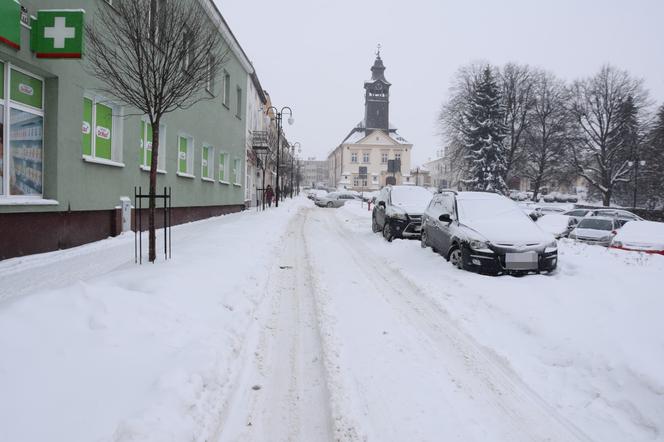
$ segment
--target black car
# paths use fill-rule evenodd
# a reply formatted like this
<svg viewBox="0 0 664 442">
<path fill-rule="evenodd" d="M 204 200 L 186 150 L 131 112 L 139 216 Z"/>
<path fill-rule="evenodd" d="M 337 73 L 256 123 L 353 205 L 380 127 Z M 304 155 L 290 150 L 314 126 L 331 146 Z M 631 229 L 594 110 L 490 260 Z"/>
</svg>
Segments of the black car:
<svg viewBox="0 0 664 442">
<path fill-rule="evenodd" d="M 557 243 L 552 235 L 543 231 L 512 201 L 501 195 L 483 192 L 466 192 L 444 191 L 434 196 L 424 213 L 422 222 L 421 243 L 423 248 L 430 246 L 458 268 L 490 274 L 538 272 L 543 271 L 551 272 L 557 268 Z"/>
<path fill-rule="evenodd" d="M 376 198 L 372 214 L 372 232 L 382 232 L 385 239 L 391 241 L 395 238 L 420 238 L 420 233 L 422 213 L 433 196 L 431 192 L 421 186 L 386 186 L 380 192 Z"/>
</svg>

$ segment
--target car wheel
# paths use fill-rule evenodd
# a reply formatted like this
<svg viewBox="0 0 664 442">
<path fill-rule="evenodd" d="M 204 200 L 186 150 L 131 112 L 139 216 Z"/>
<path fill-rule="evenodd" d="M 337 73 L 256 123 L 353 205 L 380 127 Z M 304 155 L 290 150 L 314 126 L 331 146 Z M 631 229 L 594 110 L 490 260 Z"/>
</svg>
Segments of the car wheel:
<svg viewBox="0 0 664 442">
<path fill-rule="evenodd" d="M 456 246 L 451 250 L 449 257 L 449 260 L 452 265 L 462 270 L 464 266 L 463 265 L 462 253 L 460 248 Z"/>
<path fill-rule="evenodd" d="M 426 230 L 424 229 L 422 229 L 421 234 L 421 244 L 420 244 L 422 248 L 426 248 L 428 247 Z"/>
<path fill-rule="evenodd" d="M 332 208 L 333 207 L 333 203 L 332 202 L 328 202 L 326 206 L 329 208 Z"/>
<path fill-rule="evenodd" d="M 392 241 L 394 237 L 391 226 L 390 227 L 389 221 L 386 220 L 385 224 L 383 228 L 383 236 L 388 242 L 392 242 Z"/>
<path fill-rule="evenodd" d="M 380 228 L 375 218 L 376 217 L 372 217 L 372 230 L 375 234 L 376 233 L 380 232 Z"/>
</svg>

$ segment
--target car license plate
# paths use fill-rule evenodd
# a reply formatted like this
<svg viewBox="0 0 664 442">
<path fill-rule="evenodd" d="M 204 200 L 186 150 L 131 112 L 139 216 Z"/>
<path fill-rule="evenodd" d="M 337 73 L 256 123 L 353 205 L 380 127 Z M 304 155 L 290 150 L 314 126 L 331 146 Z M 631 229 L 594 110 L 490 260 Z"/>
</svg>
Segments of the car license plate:
<svg viewBox="0 0 664 442">
<path fill-rule="evenodd" d="M 512 270 L 530 270 L 538 268 L 538 256 L 537 252 L 531 251 L 532 252 L 512 253 L 506 253 L 505 262 L 507 269 Z"/>
</svg>

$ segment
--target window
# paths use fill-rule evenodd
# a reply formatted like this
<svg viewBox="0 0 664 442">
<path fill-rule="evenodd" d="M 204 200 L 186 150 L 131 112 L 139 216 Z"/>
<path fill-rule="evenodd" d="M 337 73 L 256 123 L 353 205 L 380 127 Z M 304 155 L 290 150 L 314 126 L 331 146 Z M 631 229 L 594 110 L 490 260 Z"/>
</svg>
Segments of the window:
<svg viewBox="0 0 664 442">
<path fill-rule="evenodd" d="M 375 183 L 377 183 L 378 179 L 378 177 L 374 175 L 372 178 L 372 182 Z"/>
<path fill-rule="evenodd" d="M 178 162 L 177 175 L 191 178 L 194 177 L 193 172 L 194 142 L 192 137 L 185 135 L 178 135 Z"/>
<path fill-rule="evenodd" d="M 223 85 L 222 102 L 227 108 L 229 107 L 230 97 L 230 75 L 225 69 L 223 72 Z"/>
<path fill-rule="evenodd" d="M 352 153 L 351 154 L 351 163 L 357 163 L 358 161 L 358 154 L 354 152 Z"/>
<path fill-rule="evenodd" d="M 150 33 L 149 36 L 150 40 L 155 44 L 158 44 L 159 40 L 159 12 L 160 0 L 150 0 L 150 5 L 148 11 L 148 28 Z"/>
<path fill-rule="evenodd" d="M 43 122 L 44 118 L 43 105 L 43 91 L 44 85 L 41 79 L 26 72 L 13 67 L 8 63 L 0 62 L 0 197 L 13 196 L 28 196 L 41 197 L 43 190 Z"/>
<path fill-rule="evenodd" d="M 236 116 L 237 118 L 241 118 L 242 106 L 242 89 L 238 86 L 236 89 Z"/>
<path fill-rule="evenodd" d="M 120 129 L 122 124 L 121 108 L 105 99 L 85 93 L 83 101 L 82 140 L 82 154 L 85 161 L 122 166 L 122 137 Z"/>
<path fill-rule="evenodd" d="M 145 171 L 149 171 L 152 163 L 152 154 L 153 134 L 152 127 L 146 116 L 141 120 L 140 131 L 141 135 L 140 144 L 140 159 L 141 163 L 140 168 Z M 159 131 L 159 147 L 157 165 L 157 172 L 166 174 L 166 134 L 167 130 L 165 124 L 160 124 Z"/>
<path fill-rule="evenodd" d="M 388 153 L 386 152 L 381 152 L 381 164 L 387 164 L 388 160 Z"/>
<path fill-rule="evenodd" d="M 238 186 L 241 185 L 241 176 L 242 178 L 241 169 L 241 160 L 239 159 L 235 159 L 233 165 L 233 183 Z"/>
<path fill-rule="evenodd" d="M 203 180 L 213 181 L 213 175 L 214 153 L 214 148 L 208 145 L 202 145 L 201 166 L 201 176 Z"/>
<path fill-rule="evenodd" d="M 401 153 L 395 153 L 395 160 L 400 161 L 401 159 Z"/>
<path fill-rule="evenodd" d="M 210 94 L 214 95 L 214 86 L 215 74 L 214 70 L 215 60 L 214 56 L 210 55 L 208 59 L 207 72 L 206 89 Z"/>
<path fill-rule="evenodd" d="M 370 161 L 370 153 L 366 152 L 364 153 L 363 154 L 363 163 L 369 163 Z"/>
<path fill-rule="evenodd" d="M 194 50 L 192 40 L 192 34 L 190 30 L 186 29 L 184 33 L 183 40 L 183 49 L 184 51 L 182 59 L 183 67 L 182 65 L 184 71 L 188 72 L 191 66 L 193 59 L 193 52 Z"/>
<path fill-rule="evenodd" d="M 219 155 L 219 165 L 218 178 L 220 182 L 228 184 L 228 171 L 229 163 L 228 154 L 222 151 Z"/>
</svg>

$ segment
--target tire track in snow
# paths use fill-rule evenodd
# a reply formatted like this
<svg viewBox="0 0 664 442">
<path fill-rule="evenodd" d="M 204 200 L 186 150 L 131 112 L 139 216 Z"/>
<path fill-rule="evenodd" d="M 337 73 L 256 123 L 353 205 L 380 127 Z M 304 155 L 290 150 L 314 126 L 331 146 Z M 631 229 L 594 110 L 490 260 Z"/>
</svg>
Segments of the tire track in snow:
<svg viewBox="0 0 664 442">
<path fill-rule="evenodd" d="M 493 410 L 494 416 L 484 416 L 486 425 L 501 434 L 491 433 L 493 437 L 501 440 L 548 441 L 589 440 L 586 436 L 564 418 L 489 352 L 482 348 L 475 340 L 458 328 L 446 312 L 409 280 L 388 267 L 380 258 L 366 251 L 343 225 L 332 212 L 321 212 L 331 216 L 321 216 L 330 234 L 345 247 L 356 269 L 371 279 L 374 286 L 386 302 L 407 322 L 421 331 L 429 338 L 422 345 L 432 346 L 431 352 L 440 354 L 445 357 L 445 365 L 450 381 L 456 383 L 465 395 L 465 400 L 470 408 L 479 403 Z"/>
</svg>

